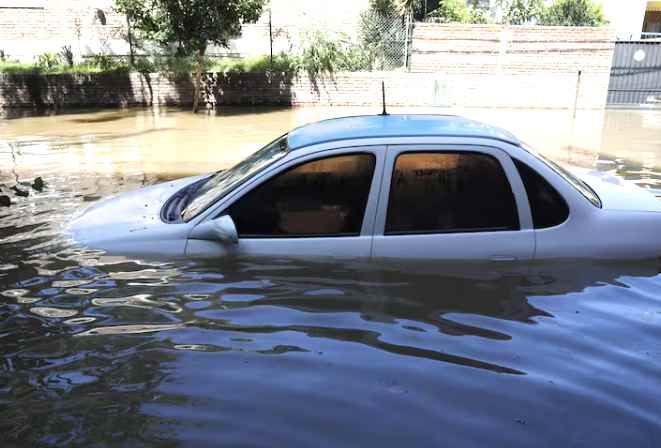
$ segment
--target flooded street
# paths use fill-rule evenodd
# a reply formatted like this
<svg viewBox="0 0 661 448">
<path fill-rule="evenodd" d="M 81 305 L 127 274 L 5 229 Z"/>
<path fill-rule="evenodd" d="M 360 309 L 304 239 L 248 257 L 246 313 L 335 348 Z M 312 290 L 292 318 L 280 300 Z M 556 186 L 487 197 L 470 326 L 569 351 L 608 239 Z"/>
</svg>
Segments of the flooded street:
<svg viewBox="0 0 661 448">
<path fill-rule="evenodd" d="M 342 262 L 324 260 L 262 259 L 230 264 L 215 260 L 152 261 L 114 257 L 71 245 L 61 230 L 81 208 L 107 196 L 164 180 L 226 168 L 295 126 L 332 116 L 374 113 L 371 109 L 308 108 L 275 110 L 232 109 L 219 115 L 197 115 L 172 109 L 107 111 L 0 120 L 0 194 L 11 196 L 12 207 L 0 207 L 0 446 L 508 446 L 620 446 L 657 447 L 661 445 L 661 280 L 659 260 L 620 263 L 567 261 L 529 264 L 441 264 Z M 661 190 L 661 111 L 582 111 L 574 120 L 568 111 L 466 110 L 459 113 L 505 127 L 547 155 L 563 163 L 614 172 L 649 189 Z M 46 187 L 21 198 L 9 189 L 19 181 L 29 183 L 40 175 Z M 390 113 L 431 110 L 392 109 Z"/>
</svg>

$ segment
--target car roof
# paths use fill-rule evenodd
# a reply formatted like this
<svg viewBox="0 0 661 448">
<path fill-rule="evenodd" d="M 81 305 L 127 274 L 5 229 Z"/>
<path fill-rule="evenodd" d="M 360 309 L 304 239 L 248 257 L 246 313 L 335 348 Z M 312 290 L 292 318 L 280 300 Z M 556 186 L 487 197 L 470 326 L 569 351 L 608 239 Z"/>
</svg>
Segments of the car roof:
<svg viewBox="0 0 661 448">
<path fill-rule="evenodd" d="M 288 144 L 291 151 L 311 145 L 336 141 L 369 138 L 409 137 L 474 137 L 485 138 L 503 141 L 520 146 L 521 142 L 517 137 L 503 129 L 474 120 L 458 116 L 446 115 L 420 115 L 409 114 L 405 115 L 378 115 L 345 117 L 329 119 L 301 126 L 291 131 L 288 136 Z"/>
</svg>

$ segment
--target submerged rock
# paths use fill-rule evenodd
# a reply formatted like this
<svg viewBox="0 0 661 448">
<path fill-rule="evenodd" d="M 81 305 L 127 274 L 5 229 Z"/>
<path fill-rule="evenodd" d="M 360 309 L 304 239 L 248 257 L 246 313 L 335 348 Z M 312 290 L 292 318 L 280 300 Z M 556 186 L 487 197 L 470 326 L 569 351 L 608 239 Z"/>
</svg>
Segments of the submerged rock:
<svg viewBox="0 0 661 448">
<path fill-rule="evenodd" d="M 9 207 L 11 204 L 11 200 L 9 196 L 5 195 L 0 195 L 0 207 Z"/>
<path fill-rule="evenodd" d="M 42 178 L 40 177 L 36 177 L 31 185 L 34 190 L 41 192 L 43 189 L 45 185 L 45 184 Z"/>
<path fill-rule="evenodd" d="M 17 186 L 14 186 L 10 188 L 15 192 L 16 196 L 23 197 L 25 197 L 29 196 L 29 191 L 19 189 Z"/>
</svg>

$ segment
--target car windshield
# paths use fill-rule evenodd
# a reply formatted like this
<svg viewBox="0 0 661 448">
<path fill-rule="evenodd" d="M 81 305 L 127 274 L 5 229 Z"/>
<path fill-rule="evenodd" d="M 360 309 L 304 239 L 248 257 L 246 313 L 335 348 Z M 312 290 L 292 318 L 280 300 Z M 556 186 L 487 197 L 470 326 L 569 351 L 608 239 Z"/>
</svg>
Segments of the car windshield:
<svg viewBox="0 0 661 448">
<path fill-rule="evenodd" d="M 550 168 L 559 175 L 575 189 L 578 191 L 596 207 L 601 208 L 602 204 L 601 200 L 591 187 L 584 182 L 569 171 L 556 163 L 537 152 L 528 145 L 524 145 L 523 148 L 546 164 Z"/>
<path fill-rule="evenodd" d="M 186 221 L 190 220 L 211 205 L 215 201 L 224 196 L 267 166 L 286 155 L 288 150 L 287 135 L 284 135 L 250 156 L 233 167 L 227 170 L 221 171 L 208 178 L 204 183 L 202 183 L 192 195 L 187 205 L 181 214 L 182 219 Z"/>
</svg>

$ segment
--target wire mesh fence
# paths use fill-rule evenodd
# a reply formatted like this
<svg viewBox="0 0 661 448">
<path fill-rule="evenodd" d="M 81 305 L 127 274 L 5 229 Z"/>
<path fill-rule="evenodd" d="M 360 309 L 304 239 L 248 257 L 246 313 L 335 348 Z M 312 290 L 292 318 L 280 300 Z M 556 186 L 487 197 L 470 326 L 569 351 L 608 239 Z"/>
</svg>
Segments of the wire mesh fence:
<svg viewBox="0 0 661 448">
<path fill-rule="evenodd" d="M 359 36 L 361 46 L 370 56 L 373 70 L 392 70 L 407 66 L 411 23 L 407 17 L 382 14 L 372 11 L 366 11 L 361 16 Z"/>
</svg>

